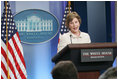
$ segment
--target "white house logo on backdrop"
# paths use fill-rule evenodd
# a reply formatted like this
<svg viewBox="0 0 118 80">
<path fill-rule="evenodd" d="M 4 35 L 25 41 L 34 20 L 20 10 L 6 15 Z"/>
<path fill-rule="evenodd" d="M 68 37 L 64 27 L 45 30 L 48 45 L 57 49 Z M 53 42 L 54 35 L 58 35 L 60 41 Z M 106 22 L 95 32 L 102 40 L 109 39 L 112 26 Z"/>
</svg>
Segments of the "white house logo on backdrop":
<svg viewBox="0 0 118 80">
<path fill-rule="evenodd" d="M 32 16 L 30 17 L 29 17 L 25 20 L 23 20 L 19 21 L 21 20 L 15 21 L 15 22 L 17 26 L 17 30 L 20 31 L 32 32 L 43 31 L 53 31 L 53 21 L 51 20 L 42 20 L 44 19 L 40 20 L 42 19 L 35 17 L 37 16 Z"/>
<path fill-rule="evenodd" d="M 47 41 L 52 39 L 57 33 L 59 28 L 59 24 L 56 18 L 50 13 L 42 10 L 36 9 L 28 9 L 30 10 L 26 10 L 19 13 L 14 16 L 15 23 L 20 36 L 22 42 L 29 43 L 39 43 Z"/>
</svg>

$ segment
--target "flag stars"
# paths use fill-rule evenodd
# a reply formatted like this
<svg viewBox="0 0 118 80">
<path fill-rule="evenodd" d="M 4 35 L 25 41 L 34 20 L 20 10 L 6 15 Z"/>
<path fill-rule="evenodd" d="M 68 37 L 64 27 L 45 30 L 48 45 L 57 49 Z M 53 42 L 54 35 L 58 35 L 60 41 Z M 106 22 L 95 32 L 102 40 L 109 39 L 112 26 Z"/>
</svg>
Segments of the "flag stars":
<svg viewBox="0 0 118 80">
<path fill-rule="evenodd" d="M 2 30 L 2 33 L 4 33 L 4 30 Z"/>
<path fill-rule="evenodd" d="M 7 16 L 10 17 L 10 15 Z"/>
<path fill-rule="evenodd" d="M 6 38 L 4 38 L 4 41 L 6 41 Z"/>
<path fill-rule="evenodd" d="M 4 21 L 3 25 L 7 24 L 5 23 Z"/>
<path fill-rule="evenodd" d="M 14 35 L 16 31 L 17 33 L 17 30 L 15 30 L 15 23 L 13 21 L 13 16 L 11 12 L 12 11 L 8 9 L 10 9 L 10 5 L 8 3 L 7 10 L 5 9 L 7 8 L 4 8 L 3 17 L 2 15 L 1 22 L 1 30 L 2 28 L 1 32 L 1 36 L 2 40 L 6 43 L 6 38 L 5 40 L 6 36 L 5 33 L 6 35 L 6 28 L 8 32 L 8 38 L 11 38 L 13 34 Z M 6 14 L 7 11 L 7 16 Z M 7 22 L 6 23 L 6 21 L 7 21 Z"/>
<path fill-rule="evenodd" d="M 62 19 L 65 20 L 65 18 Z"/>
<path fill-rule="evenodd" d="M 3 29 L 5 29 L 5 26 L 3 26 Z"/>
<path fill-rule="evenodd" d="M 66 31 L 66 29 L 63 30 Z"/>
<path fill-rule="evenodd" d="M 63 16 L 66 17 L 66 15 Z"/>
<path fill-rule="evenodd" d="M 3 29 L 2 32 L 3 33 L 4 33 Z"/>
<path fill-rule="evenodd" d="M 6 18 L 3 20 L 6 21 Z"/>
<path fill-rule="evenodd" d="M 9 33 L 11 33 L 11 30 L 9 30 Z"/>
<path fill-rule="evenodd" d="M 8 20 L 9 22 L 9 19 Z"/>
<path fill-rule="evenodd" d="M 5 35 L 1 34 L 2 37 Z"/>
<path fill-rule="evenodd" d="M 62 24 L 61 29 L 60 30 L 61 34 L 68 32 L 69 30 L 65 25 L 65 21 L 66 17 L 69 12 L 69 7 L 66 7 L 64 13 Z M 70 13 L 72 9 L 70 7 Z"/>
<path fill-rule="evenodd" d="M 7 22 L 7 25 L 9 25 L 9 22 Z"/>
<path fill-rule="evenodd" d="M 60 30 L 63 31 L 63 29 Z"/>
<path fill-rule="evenodd" d="M 8 34 L 9 37 L 12 35 Z"/>
<path fill-rule="evenodd" d="M 11 28 L 14 29 L 14 27 Z"/>
</svg>

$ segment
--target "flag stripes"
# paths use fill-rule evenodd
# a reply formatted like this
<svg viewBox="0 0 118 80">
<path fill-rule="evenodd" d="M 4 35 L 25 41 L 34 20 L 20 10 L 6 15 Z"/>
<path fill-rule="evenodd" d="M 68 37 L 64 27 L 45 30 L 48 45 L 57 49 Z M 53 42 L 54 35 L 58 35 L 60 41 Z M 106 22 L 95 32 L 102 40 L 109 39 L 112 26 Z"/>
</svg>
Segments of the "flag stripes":
<svg viewBox="0 0 118 80">
<path fill-rule="evenodd" d="M 1 72 L 2 72 L 4 77 L 7 78 L 7 71 L 4 64 L 3 63 L 2 61 L 1 64 L 1 69 L 2 67 Z M 3 70 L 4 70 L 4 71 L 3 72 Z M 2 76 L 2 78 L 3 78 L 3 77 Z"/>
<path fill-rule="evenodd" d="M 16 39 L 18 37 L 15 34 L 14 37 L 12 37 L 12 40 L 9 40 L 8 46 L 9 46 L 8 49 L 9 50 L 8 53 L 9 53 L 9 57 L 10 55 L 13 55 L 10 57 L 10 60 L 12 60 L 11 62 L 13 62 L 13 60 L 12 59 L 14 59 L 14 62 L 17 69 L 16 71 L 18 70 L 20 70 L 20 76 L 22 76 L 22 78 L 25 78 L 25 76 L 22 76 L 23 74 L 25 74 L 25 72 L 23 73 L 23 70 L 25 70 L 25 66 L 24 63 L 23 64 L 20 64 L 21 63 L 21 61 L 24 61 L 22 60 L 23 58 L 22 58 L 23 56 L 19 54 L 19 56 L 17 54 L 18 54 L 17 51 L 18 51 L 19 47 L 17 46 Z M 6 45 L 3 43 L 4 45 L 3 46 L 5 49 Z M 21 70 L 21 68 L 20 67 L 23 67 L 23 69 Z M 16 45 L 14 46 L 15 43 Z M 4 52 L 5 54 L 7 54 Z M 15 55 L 14 53 L 16 53 Z M 12 64 L 10 64 L 11 66 Z M 4 50 L 1 50 L 4 51 Z M 16 37 L 14 38 L 14 37 Z M 6 56 L 7 57 L 7 55 Z M 6 61 L 7 62 L 7 60 Z M 17 39 L 18 40 L 18 39 Z M 16 49 L 17 49 L 17 50 Z M 9 63 L 10 63 L 10 62 Z M 20 64 L 20 65 L 19 65 Z M 14 67 L 15 68 L 15 67 Z M 19 74 L 18 74 L 19 75 Z M 19 78 L 19 77 L 18 77 Z"/>
<path fill-rule="evenodd" d="M 14 44 L 15 49 L 17 52 L 17 53 L 21 59 L 22 62 L 24 67 L 26 67 L 24 61 L 23 55 L 21 54 L 23 54 L 20 49 L 22 48 L 18 47 L 21 45 L 18 46 L 19 43 L 18 38 L 16 34 L 15 34 L 13 38 L 12 36 L 12 40 Z M 17 41 L 18 43 L 16 43 Z M 22 51 L 23 51 L 24 50 L 22 50 Z"/>
<path fill-rule="evenodd" d="M 2 79 L 3 79 L 2 75 L 1 78 Z M 2 72 L 2 71 L 1 70 L 1 72 Z"/>
<path fill-rule="evenodd" d="M 23 59 L 22 53 L 20 52 L 20 54 L 16 52 L 18 52 L 20 51 L 18 46 L 18 47 L 16 42 L 18 39 L 16 34 L 14 35 L 14 37 L 11 38 L 9 41 L 8 45 L 9 46 L 8 49 L 9 51 L 8 52 L 9 53 L 9 57 L 11 58 L 9 59 L 9 64 L 10 66 L 9 67 L 11 67 L 11 66 L 13 67 L 12 65 L 14 65 L 14 67 L 16 72 L 14 73 L 14 69 L 13 68 L 11 69 L 12 70 L 15 77 L 14 78 L 16 78 L 16 75 L 19 75 L 20 74 L 20 76 L 18 77 L 17 78 L 20 78 L 20 76 L 22 76 L 21 78 L 27 78 L 25 76 L 22 75 L 25 75 L 26 74 L 26 71 L 25 72 L 23 70 L 25 70 L 26 69 L 25 64 L 22 59 Z M 1 43 L 2 44 L 2 48 L 1 49 L 2 54 L 4 55 L 5 58 L 7 63 L 7 58 L 6 57 L 7 57 L 5 49 L 6 49 L 6 46 L 3 41 Z M 10 63 L 14 61 L 15 65 Z M 22 67 L 22 70 L 21 70 L 21 67 Z M 21 71 L 18 73 L 18 71 Z M 3 48 L 5 48 L 4 50 Z M 21 64 L 22 62 L 23 64 Z M 16 70 L 17 67 L 17 70 Z M 17 73 L 17 74 L 14 74 Z M 14 38 L 14 37 L 16 37 Z M 15 66 L 17 66 L 15 67 Z M 19 70 L 17 71 L 17 70 Z M 14 60 L 13 60 L 14 59 Z M 20 64 L 20 65 L 19 64 Z M 24 73 L 23 73 L 24 72 Z"/>
<path fill-rule="evenodd" d="M 15 62 L 14 66 L 15 66 L 18 64 L 18 63 L 15 56 L 13 48 L 10 46 L 13 46 L 8 43 L 9 49 L 10 52 L 14 60 L 14 64 Z M 16 75 L 20 75 L 19 74 L 17 70 L 16 67 L 15 67 L 14 67 L 16 72 Z M 13 43 L 12 42 L 11 39 L 9 42 Z M 17 77 L 18 78 L 21 76 Z"/>
<path fill-rule="evenodd" d="M 3 76 L 3 78 L 5 78 L 6 79 L 5 76 L 7 77 L 8 74 L 8 71 L 4 71 L 7 70 L 7 60 L 5 60 L 5 58 L 3 57 L 3 55 L 1 55 L 2 61 L 1 62 L 3 62 L 3 66 L 5 67 L 0 70 L 3 70 L 5 74 L 2 73 L 2 75 L 1 76 Z M 11 73 L 11 71 L 9 67 L 9 71 Z M 13 78 L 13 75 L 11 74 Z M 5 72 L 7 72 L 7 73 L 5 73 Z M 1 66 L 2 66 L 2 63 Z M 5 75 L 5 74 L 7 74 Z"/>
<path fill-rule="evenodd" d="M 10 43 L 11 47 L 13 50 L 14 51 L 14 55 L 15 57 L 14 58 L 16 58 L 15 62 L 16 61 L 17 70 L 19 70 L 20 71 L 20 76 L 22 76 L 21 78 L 25 78 L 25 76 L 22 76 L 22 75 L 25 75 L 26 74 L 26 70 L 25 69 L 27 68 L 25 67 L 25 63 L 23 62 L 25 60 L 23 59 L 23 55 L 22 55 L 23 53 L 21 53 L 21 50 L 20 50 L 21 48 L 19 49 L 20 46 L 16 45 L 19 44 L 18 38 L 16 34 L 12 38 L 11 40 L 9 40 L 9 43 Z M 16 43 L 16 42 L 18 42 Z M 23 51 L 23 50 L 22 51 Z M 22 69 L 21 68 L 22 68 Z M 24 72 L 24 73 L 23 73 Z"/>
<path fill-rule="evenodd" d="M 14 63 L 10 63 L 14 61 L 12 56 L 10 52 L 8 50 L 9 59 L 10 57 L 9 62 L 9 66 L 12 71 L 12 72 L 14 75 L 14 78 L 16 78 L 16 73 L 14 72 L 16 69 L 15 64 L 14 65 L 15 61 Z M 3 50 L 2 49 L 4 48 L 1 49 L 2 51 L 3 58 L 5 58 L 5 61 L 3 62 L 6 62 L 7 65 L 7 57 L 6 59 L 7 56 L 5 51 Z M 7 70 L 7 66 L 6 64 L 6 68 Z M 14 70 L 14 69 L 15 69 L 15 70 Z M 12 75 L 12 76 L 13 76 L 13 75 Z"/>
</svg>

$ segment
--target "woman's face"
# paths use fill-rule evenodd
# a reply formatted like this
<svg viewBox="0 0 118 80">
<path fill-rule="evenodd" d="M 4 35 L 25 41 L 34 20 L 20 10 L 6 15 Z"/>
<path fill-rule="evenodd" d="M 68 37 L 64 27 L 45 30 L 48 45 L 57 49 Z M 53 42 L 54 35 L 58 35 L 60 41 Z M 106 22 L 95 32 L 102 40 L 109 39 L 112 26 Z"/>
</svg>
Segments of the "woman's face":
<svg viewBox="0 0 118 80">
<path fill-rule="evenodd" d="M 80 25 L 80 24 L 77 18 L 72 18 L 74 19 L 70 22 L 69 23 L 69 28 L 72 33 L 78 33 Z"/>
</svg>

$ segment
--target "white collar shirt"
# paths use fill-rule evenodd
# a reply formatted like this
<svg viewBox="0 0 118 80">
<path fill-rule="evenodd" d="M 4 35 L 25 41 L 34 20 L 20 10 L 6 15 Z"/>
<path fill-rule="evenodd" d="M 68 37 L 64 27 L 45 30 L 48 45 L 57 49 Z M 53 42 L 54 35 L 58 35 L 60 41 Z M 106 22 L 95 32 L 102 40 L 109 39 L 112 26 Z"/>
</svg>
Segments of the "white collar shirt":
<svg viewBox="0 0 118 80">
<path fill-rule="evenodd" d="M 74 35 L 70 30 L 69 32 L 64 34 L 60 36 L 60 40 L 58 46 L 58 52 L 62 50 L 65 46 L 72 43 L 73 44 L 78 44 L 91 43 L 90 37 L 89 34 L 88 34 L 84 32 L 81 32 L 80 30 L 80 36 L 78 36 Z M 70 37 L 70 35 L 71 35 L 71 36 Z"/>
</svg>

